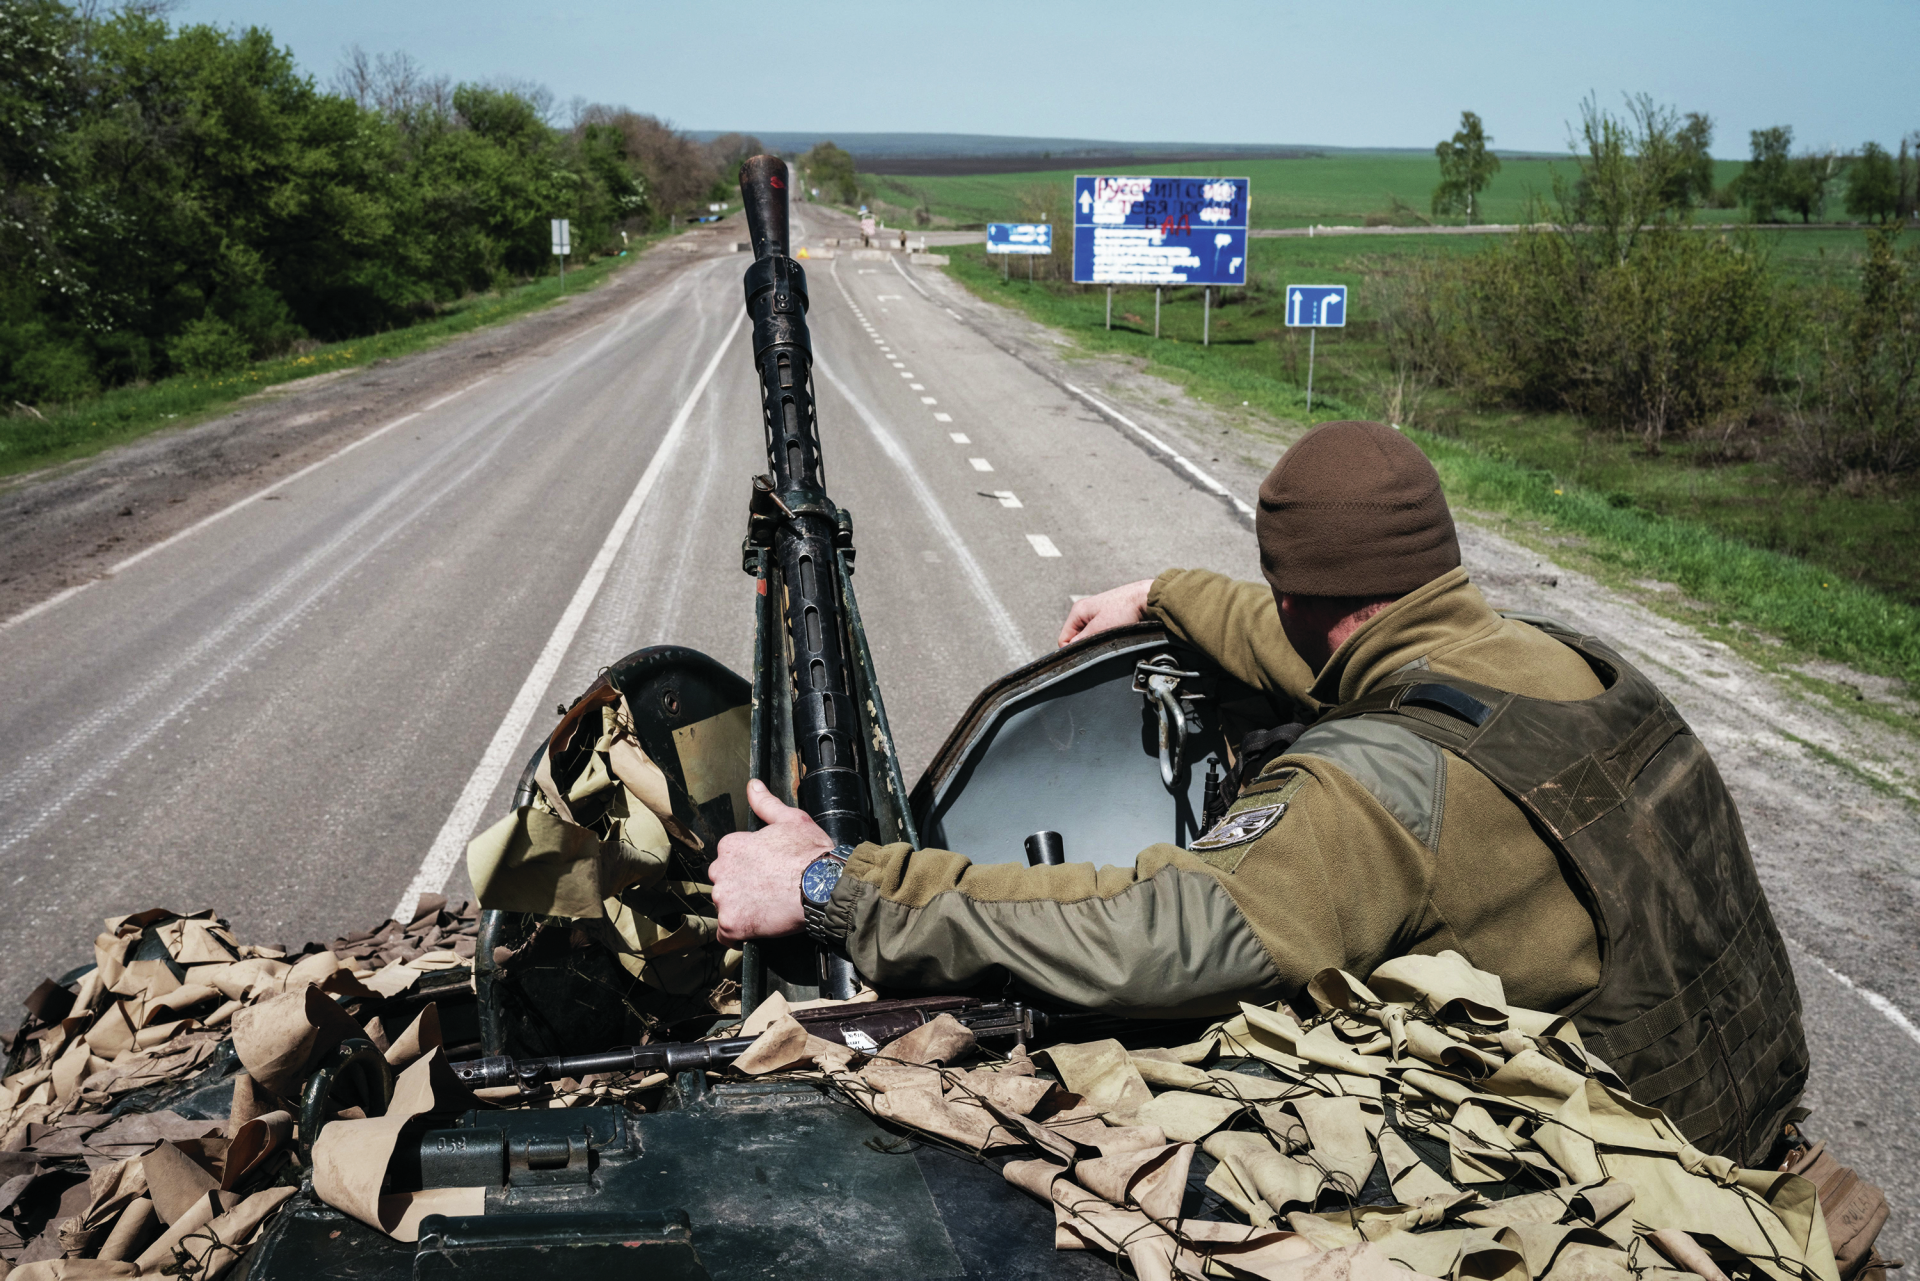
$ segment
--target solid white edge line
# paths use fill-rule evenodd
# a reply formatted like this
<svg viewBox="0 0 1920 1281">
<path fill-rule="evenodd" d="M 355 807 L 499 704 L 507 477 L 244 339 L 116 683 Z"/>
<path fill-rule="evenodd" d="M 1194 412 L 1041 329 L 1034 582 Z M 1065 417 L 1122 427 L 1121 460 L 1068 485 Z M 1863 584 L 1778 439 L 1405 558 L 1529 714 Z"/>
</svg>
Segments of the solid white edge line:
<svg viewBox="0 0 1920 1281">
<path fill-rule="evenodd" d="M 1062 382 L 1063 386 L 1070 392 L 1084 399 L 1099 412 L 1133 431 L 1157 449 L 1165 453 L 1179 466 L 1193 476 L 1212 492 L 1229 500 L 1242 516 L 1254 516 L 1254 509 L 1229 491 L 1226 487 L 1169 446 L 1159 438 L 1083 390 L 1069 383 Z"/>
<path fill-rule="evenodd" d="M 1254 516 L 1254 509 L 1205 472 L 1154 435 L 1083 390 L 1069 383 L 1062 383 L 1068 391 L 1088 402 L 1099 412 L 1133 431 L 1153 446 L 1170 456 L 1172 460 L 1216 494 L 1228 498 L 1242 516 Z M 1794 943 L 1814 963 L 1916 1042 L 1920 1044 L 1920 1028 L 1890 999 L 1857 983 L 1849 977 L 1828 965 L 1804 946 Z M 931 298 L 894 260 L 893 267 L 924 297 Z"/>
<path fill-rule="evenodd" d="M 728 351 L 746 316 L 740 311 L 668 429 L 551 634 L 416 873 L 389 915 L 394 919 L 410 919 L 420 895 L 439 892 L 452 873 L 498 783 L 535 714 L 650 493 L 673 456 L 693 412 Z"/>
<path fill-rule="evenodd" d="M 1849 977 L 1830 966 L 1804 945 L 1789 937 L 1783 936 L 1787 942 L 1840 984 L 1860 997 L 1867 1004 L 1920 1045 L 1920 1028 L 1890 999 L 1857 983 Z"/>
<path fill-rule="evenodd" d="M 931 295 L 901 267 L 898 259 L 890 256 L 889 260 L 895 271 L 923 298 L 931 302 Z"/>
<path fill-rule="evenodd" d="M 431 412 L 492 379 L 495 375 L 490 373 L 423 407 L 393 420 L 326 456 L 206 516 L 160 541 L 115 563 L 94 578 L 72 586 L 0 622 L 0 632 L 49 610 L 84 590 L 118 574 L 145 559 L 228 517 L 249 503 L 257 501 L 297 481 L 427 412 Z"/>
<path fill-rule="evenodd" d="M 1255 510 L 1203 470 L 1152 434 L 1084 391 L 1063 381 L 1061 386 L 1090 403 L 1100 412 L 1130 429 L 1171 458 L 1176 465 L 1186 471 L 1217 496 L 1227 498 L 1242 517 L 1252 517 Z M 933 301 L 930 294 L 904 270 L 897 259 L 889 259 L 896 272 L 926 300 Z M 950 308 L 943 307 L 956 320 L 963 319 Z"/>
</svg>

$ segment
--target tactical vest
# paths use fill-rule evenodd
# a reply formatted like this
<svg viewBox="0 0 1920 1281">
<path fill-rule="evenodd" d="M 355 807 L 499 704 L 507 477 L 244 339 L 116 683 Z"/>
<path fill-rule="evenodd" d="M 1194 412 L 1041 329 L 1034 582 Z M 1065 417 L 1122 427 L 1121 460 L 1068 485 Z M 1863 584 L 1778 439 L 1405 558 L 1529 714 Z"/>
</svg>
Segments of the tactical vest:
<svg viewBox="0 0 1920 1281">
<path fill-rule="evenodd" d="M 1596 990 L 1567 1008 L 1590 1051 L 1609 1062 L 1628 1083 L 1637 1102 L 1661 1108 L 1700 1149 L 1752 1166 L 1763 1160 L 1805 1085 L 1809 1066 L 1796 983 L 1749 851 L 1735 805 L 1705 748 L 1655 686 L 1609 647 L 1546 619 L 1515 615 L 1582 654 L 1606 688 L 1600 696 L 1578 701 L 1540 700 L 1421 670 L 1327 713 L 1293 749 L 1312 753 L 1315 734 L 1376 736 L 1395 727 L 1458 756 L 1489 778 L 1520 806 L 1572 874 L 1598 930 L 1602 973 Z M 1379 787 L 1360 777 L 1376 794 L 1392 792 L 1392 751 L 1387 752 Z M 1338 726 L 1357 717 L 1372 725 Z"/>
</svg>

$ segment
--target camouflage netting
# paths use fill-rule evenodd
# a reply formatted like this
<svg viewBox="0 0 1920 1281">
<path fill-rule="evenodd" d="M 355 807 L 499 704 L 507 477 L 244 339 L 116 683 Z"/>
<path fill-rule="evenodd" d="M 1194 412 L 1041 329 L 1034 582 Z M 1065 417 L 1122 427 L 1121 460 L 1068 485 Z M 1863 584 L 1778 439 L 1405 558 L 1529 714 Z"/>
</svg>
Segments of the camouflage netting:
<svg viewBox="0 0 1920 1281">
<path fill-rule="evenodd" d="M 420 1056 L 439 1033 L 431 1002 L 391 1045 L 377 1017 L 363 1027 L 342 1010 L 340 1000 L 374 1006 L 452 979 L 468 985 L 478 912 L 437 895 L 422 898 L 413 919 L 294 952 L 242 944 L 211 910 L 187 916 L 160 909 L 108 920 L 94 947 L 96 965 L 70 988 L 44 981 L 27 1000 L 29 1018 L 14 1037 L 0 1091 L 0 1278 L 131 1275 L 171 1268 L 174 1275 L 214 1277 L 226 1270 L 298 1181 L 292 1163 L 299 1084 L 311 1065 L 349 1036 L 368 1036 L 396 1065 Z M 233 1094 L 218 1118 L 150 1107 L 186 1082 L 230 1080 Z"/>
<path fill-rule="evenodd" d="M 1145 1281 L 1208 1277 L 1377 1281 L 1412 1275 L 1460 1281 L 1684 1281 L 1839 1281 L 1816 1185 L 1791 1172 L 1741 1170 L 1692 1148 L 1661 1113 L 1635 1104 L 1608 1068 L 1588 1056 L 1566 1020 L 1506 1005 L 1499 980 L 1447 955 L 1396 959 L 1363 982 L 1329 970 L 1312 987 L 1318 1018 L 1250 1006 L 1187 1046 L 1130 1050 L 1113 1040 L 994 1057 L 947 1015 L 867 1056 L 810 1034 L 777 996 L 726 1035 L 758 1035 L 733 1073 L 805 1077 L 911 1136 L 976 1154 L 1054 1210 L 1057 1248 L 1101 1251 Z M 97 967 L 70 988 L 41 985 L 0 1084 L 0 1279 L 166 1274 L 212 1278 L 230 1268 L 307 1176 L 320 1198 L 404 1241 L 426 1213 L 481 1213 L 480 1188 L 383 1195 L 386 1168 L 407 1118 L 479 1106 L 655 1105 L 664 1076 L 567 1081 L 531 1097 L 510 1089 L 468 1094 L 449 1073 L 432 995 L 468 988 L 475 914 L 427 898 L 415 918 L 296 955 L 240 944 L 215 916 L 150 912 L 111 921 L 96 943 Z M 297 1096 L 312 1067 L 354 1035 L 368 1038 L 402 1074 L 385 1116 L 338 1111 L 305 1154 Z M 395 1035 L 367 1010 L 413 1011 Z"/>
<path fill-rule="evenodd" d="M 791 1015 L 757 1010 L 766 1031 L 738 1067 L 754 1073 L 809 1068 L 875 1116 L 975 1153 L 1009 1156 L 1004 1177 L 1054 1207 L 1057 1249 L 1095 1249 L 1124 1258 L 1142 1281 L 1241 1276 L 1381 1281 L 1406 1274 L 1459 1281 L 1627 1281 L 1705 1277 L 1836 1281 L 1839 1274 L 1815 1184 L 1790 1172 L 1744 1170 L 1692 1147 L 1661 1112 L 1634 1103 L 1610 1068 L 1587 1055 L 1568 1020 L 1506 1005 L 1499 979 L 1448 953 L 1389 961 L 1367 983 L 1327 970 L 1311 987 L 1322 1014 L 1303 1024 L 1286 1010 L 1249 1007 L 1187 1046 L 1128 1051 L 1116 1040 L 1040 1050 L 1059 1082 L 1042 1079 L 1027 1054 L 969 1070 L 943 1066 L 972 1052 L 972 1034 L 947 1015 L 886 1047 L 857 1071 L 846 1047 L 811 1036 Z M 1189 1178 L 1203 1156 L 1213 1165 L 1203 1184 L 1244 1223 L 1192 1215 Z"/>
</svg>

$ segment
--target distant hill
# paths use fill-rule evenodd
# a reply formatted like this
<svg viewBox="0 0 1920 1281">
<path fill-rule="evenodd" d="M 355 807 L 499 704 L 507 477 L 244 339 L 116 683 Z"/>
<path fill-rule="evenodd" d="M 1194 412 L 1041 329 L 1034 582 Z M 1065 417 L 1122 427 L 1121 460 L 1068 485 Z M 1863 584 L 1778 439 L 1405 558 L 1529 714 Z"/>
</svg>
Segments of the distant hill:
<svg viewBox="0 0 1920 1281">
<path fill-rule="evenodd" d="M 768 148 L 787 155 L 802 153 L 822 141 L 831 141 L 853 154 L 860 172 L 896 176 L 929 176 L 1040 172 L 1065 168 L 1110 169 L 1133 163 L 1221 162 L 1305 158 L 1334 155 L 1431 155 L 1430 148 L 1361 148 L 1287 144 L 1152 143 L 1105 140 L 942 133 L 818 132 L 755 132 Z M 690 137 L 708 142 L 728 131 L 689 130 Z M 1501 153 L 1502 157 L 1533 158 L 1532 153 Z"/>
</svg>

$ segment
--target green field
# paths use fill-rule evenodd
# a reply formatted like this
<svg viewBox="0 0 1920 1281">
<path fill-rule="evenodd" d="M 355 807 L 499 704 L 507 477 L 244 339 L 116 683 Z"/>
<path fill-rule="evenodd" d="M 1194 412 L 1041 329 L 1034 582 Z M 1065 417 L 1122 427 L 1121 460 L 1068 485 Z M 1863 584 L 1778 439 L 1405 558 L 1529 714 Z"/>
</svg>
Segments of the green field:
<svg viewBox="0 0 1920 1281">
<path fill-rule="evenodd" d="M 1364 224 L 1369 215 L 1388 215 L 1395 198 L 1423 216 L 1428 213 L 1433 189 L 1439 179 L 1438 163 L 1432 152 L 1338 154 L 1302 159 L 1130 166 L 1127 172 L 1145 174 L 1246 176 L 1251 180 L 1251 225 L 1261 228 Z M 1053 172 L 967 176 L 909 177 L 861 174 L 862 187 L 874 193 L 890 222 L 925 201 L 934 218 L 956 226 L 1016 218 L 1035 203 L 1034 193 L 1055 187 L 1058 206 L 1066 208 L 1064 189 L 1079 170 L 1069 168 Z M 1482 195 L 1481 223 L 1512 223 L 1523 219 L 1531 196 L 1551 197 L 1555 173 L 1574 175 L 1572 160 L 1509 159 Z M 1740 172 L 1745 162 L 1720 161 L 1715 172 L 1722 186 Z M 1706 210 L 1703 219 L 1725 220 L 1737 216 L 1738 210 Z"/>
<path fill-rule="evenodd" d="M 1695 618 L 1737 639 L 1741 627 L 1758 628 L 1810 652 L 1910 679 L 1920 679 L 1920 568 L 1909 551 L 1920 538 L 1920 512 L 1908 483 L 1871 485 L 1852 491 L 1800 483 L 1781 460 L 1781 442 L 1756 429 L 1741 437 L 1682 439 L 1657 458 L 1644 453 L 1635 438 L 1590 429 L 1572 415 L 1525 414 L 1471 407 L 1443 388 L 1402 386 L 1387 368 L 1374 302 L 1393 276 L 1417 256 L 1477 252 L 1490 236 L 1411 236 L 1384 238 L 1293 238 L 1253 241 L 1249 288 L 1215 292 L 1211 346 L 1203 348 L 1200 289 L 1164 290 L 1159 341 L 1152 337 L 1154 293 L 1150 288 L 1116 289 L 1113 330 L 1104 328 L 1106 290 L 1011 279 L 976 246 L 952 247 L 952 273 L 976 293 L 1011 304 L 1068 333 L 1086 349 L 1130 356 L 1204 400 L 1238 410 L 1243 428 L 1273 447 L 1304 423 L 1354 416 L 1393 421 L 1420 431 L 1459 503 L 1512 517 L 1553 539 L 1577 534 L 1586 566 L 1622 582 L 1657 580 L 1679 584 L 1697 607 Z M 1319 336 L 1311 413 L 1306 406 L 1307 335 L 1284 327 L 1284 285 L 1308 281 L 1353 287 L 1350 325 Z M 1864 233 L 1847 231 L 1761 232 L 1756 239 L 1790 280 L 1840 273 L 1864 245 Z"/>
</svg>

